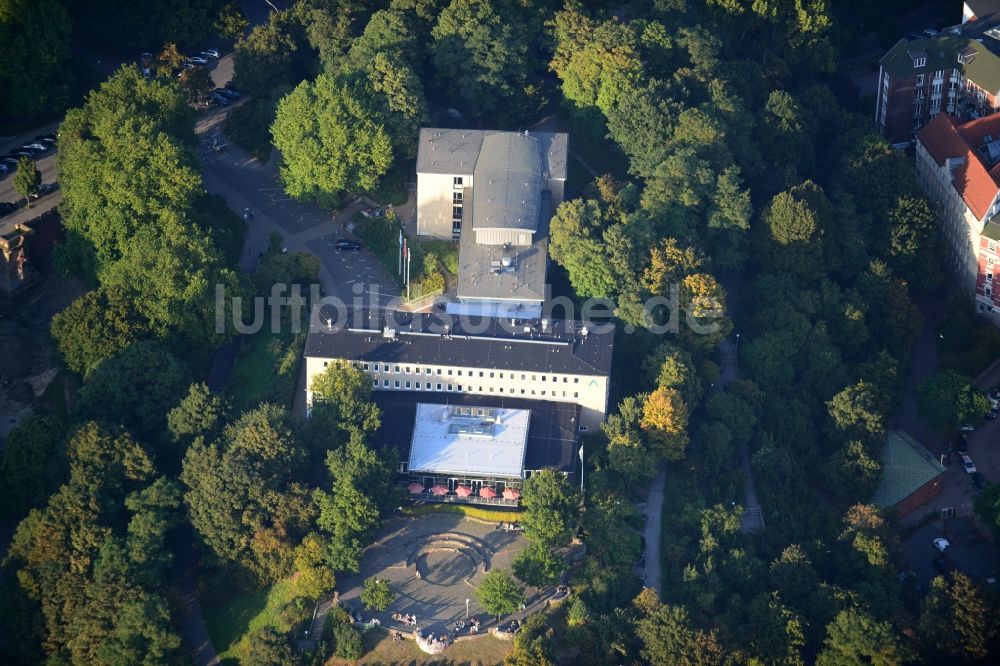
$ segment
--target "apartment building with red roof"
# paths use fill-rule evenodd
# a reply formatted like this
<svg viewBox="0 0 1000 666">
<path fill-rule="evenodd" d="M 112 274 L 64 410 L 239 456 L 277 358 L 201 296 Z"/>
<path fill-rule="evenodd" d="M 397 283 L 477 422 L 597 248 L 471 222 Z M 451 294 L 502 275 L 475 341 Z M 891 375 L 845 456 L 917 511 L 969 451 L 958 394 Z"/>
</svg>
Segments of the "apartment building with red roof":
<svg viewBox="0 0 1000 666">
<path fill-rule="evenodd" d="M 916 152 L 917 180 L 928 196 L 937 206 L 941 221 L 941 229 L 949 250 L 948 263 L 957 276 L 963 288 L 975 301 L 977 311 L 1000 326 L 1000 289 L 995 284 L 1000 278 L 1000 255 L 997 250 L 1000 243 L 1000 113 L 964 123 L 948 114 L 940 114 L 917 133 Z"/>
</svg>

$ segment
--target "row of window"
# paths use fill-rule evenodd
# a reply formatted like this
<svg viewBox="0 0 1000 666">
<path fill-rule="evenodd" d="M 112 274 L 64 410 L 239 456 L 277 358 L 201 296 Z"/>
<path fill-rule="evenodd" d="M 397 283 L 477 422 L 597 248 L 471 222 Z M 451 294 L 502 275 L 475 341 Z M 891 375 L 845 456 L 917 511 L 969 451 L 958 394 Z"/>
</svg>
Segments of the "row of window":
<svg viewBox="0 0 1000 666">
<path fill-rule="evenodd" d="M 517 389 L 513 387 L 506 389 L 502 387 L 484 387 L 466 386 L 462 385 L 414 381 L 381 379 L 381 388 L 387 388 L 434 391 L 460 392 L 497 393 L 513 395 L 524 395 L 568 398 L 568 391 L 561 391 L 561 397 L 557 391 Z M 380 388 L 380 380 L 376 377 L 373 381 L 373 388 Z M 572 398 L 579 398 L 578 392 L 572 392 Z"/>
<path fill-rule="evenodd" d="M 465 370 L 447 368 L 443 370 L 439 368 L 435 369 L 416 367 L 374 363 L 354 362 L 356 368 L 377 373 L 398 373 L 418 375 L 422 374 L 431 375 L 462 376 L 475 377 L 477 371 L 471 369 Z M 498 371 L 488 371 L 478 370 L 478 377 L 484 377 L 504 379 L 517 379 L 517 373 Z M 539 374 L 530 374 L 530 381 L 539 381 Z M 526 373 L 520 373 L 520 380 L 527 381 L 529 377 Z M 540 375 L 540 381 L 544 382 L 549 381 L 550 376 Z M 558 383 L 560 379 L 556 376 L 551 376 L 551 383 Z M 562 383 L 569 383 L 569 377 L 562 377 Z M 573 377 L 573 383 L 579 383 L 579 377 Z M 324 367 L 328 367 L 328 362 L 324 362 Z"/>
</svg>

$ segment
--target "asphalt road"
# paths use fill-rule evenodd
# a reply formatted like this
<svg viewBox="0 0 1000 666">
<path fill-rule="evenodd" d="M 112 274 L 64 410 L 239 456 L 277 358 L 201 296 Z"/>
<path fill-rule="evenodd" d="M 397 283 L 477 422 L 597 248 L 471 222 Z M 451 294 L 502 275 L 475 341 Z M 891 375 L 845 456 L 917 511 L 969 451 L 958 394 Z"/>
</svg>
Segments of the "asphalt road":
<svg viewBox="0 0 1000 666">
<path fill-rule="evenodd" d="M 55 207 L 62 198 L 58 191 L 44 196 L 29 207 L 24 198 L 14 190 L 14 175 L 17 171 L 12 168 L 11 172 L 0 181 L 0 201 L 14 203 L 18 209 L 0 219 L 0 233 L 20 223 L 29 221 Z M 42 182 L 47 184 L 58 182 L 58 172 L 55 148 L 38 156 L 35 162 L 42 174 Z M 33 142 L 35 136 L 53 131 L 55 125 L 42 128 L 4 139 L 0 144 L 0 154 L 5 155 L 29 140 Z"/>
</svg>

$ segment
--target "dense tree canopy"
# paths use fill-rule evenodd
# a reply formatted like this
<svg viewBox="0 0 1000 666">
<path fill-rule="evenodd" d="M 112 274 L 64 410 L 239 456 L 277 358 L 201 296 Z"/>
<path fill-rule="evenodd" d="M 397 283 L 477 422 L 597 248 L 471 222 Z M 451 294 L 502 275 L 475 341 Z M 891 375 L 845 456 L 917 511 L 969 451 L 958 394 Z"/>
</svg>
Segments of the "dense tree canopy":
<svg viewBox="0 0 1000 666">
<path fill-rule="evenodd" d="M 361 80 L 322 74 L 313 82 L 303 82 L 279 102 L 272 132 L 275 147 L 282 153 L 281 175 L 286 191 L 293 196 L 331 203 L 338 201 L 343 194 L 372 191 L 393 163 L 392 140 L 385 128 L 383 116 L 368 100 Z"/>
<path fill-rule="evenodd" d="M 70 42 L 72 23 L 64 4 L 58 0 L 4 0 L 0 5 L 0 60 L 4 65 L 0 70 L 0 88 L 4 93 L 0 98 L 0 117 L 28 116 L 64 109 L 69 101 L 72 81 Z"/>
</svg>

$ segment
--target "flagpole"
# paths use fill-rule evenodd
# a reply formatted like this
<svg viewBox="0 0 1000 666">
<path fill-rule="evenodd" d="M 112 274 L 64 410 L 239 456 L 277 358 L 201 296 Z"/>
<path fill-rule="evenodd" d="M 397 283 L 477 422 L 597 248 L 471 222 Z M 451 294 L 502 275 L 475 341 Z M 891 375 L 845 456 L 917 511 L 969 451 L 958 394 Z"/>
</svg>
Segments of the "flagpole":
<svg viewBox="0 0 1000 666">
<path fill-rule="evenodd" d="M 402 264 L 403 256 L 402 258 L 403 241 L 403 237 L 402 230 L 399 231 L 398 256 L 398 274 L 402 275 Z"/>
<path fill-rule="evenodd" d="M 585 470 L 584 457 L 584 446 L 581 444 L 579 451 L 579 456 L 581 463 L 581 474 L 580 483 L 581 497 L 581 501 L 583 501 L 584 493 L 584 474 Z"/>
</svg>

